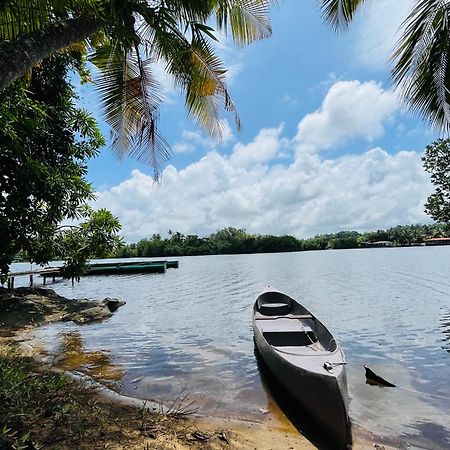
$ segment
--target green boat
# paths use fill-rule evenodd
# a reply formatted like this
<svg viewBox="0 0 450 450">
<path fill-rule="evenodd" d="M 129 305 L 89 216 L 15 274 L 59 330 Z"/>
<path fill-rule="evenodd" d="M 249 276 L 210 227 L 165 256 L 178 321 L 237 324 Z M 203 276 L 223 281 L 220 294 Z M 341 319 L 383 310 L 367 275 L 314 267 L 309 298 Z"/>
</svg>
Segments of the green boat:
<svg viewBox="0 0 450 450">
<path fill-rule="evenodd" d="M 167 267 L 165 262 L 137 262 L 135 263 L 105 263 L 91 264 L 88 269 L 86 275 L 102 275 L 115 274 L 138 273 L 164 273 Z"/>
<path fill-rule="evenodd" d="M 179 266 L 178 260 L 168 260 L 164 261 L 151 261 L 154 263 L 166 263 L 167 268 L 178 268 Z"/>
</svg>

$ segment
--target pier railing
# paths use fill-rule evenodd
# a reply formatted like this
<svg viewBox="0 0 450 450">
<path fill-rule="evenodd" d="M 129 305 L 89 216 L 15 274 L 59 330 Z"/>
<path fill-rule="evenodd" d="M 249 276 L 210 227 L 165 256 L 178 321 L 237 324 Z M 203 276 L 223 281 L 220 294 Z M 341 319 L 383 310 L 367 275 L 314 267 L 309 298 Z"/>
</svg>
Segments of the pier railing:
<svg viewBox="0 0 450 450">
<path fill-rule="evenodd" d="M 54 282 L 56 277 L 61 277 L 62 273 L 61 268 L 57 267 L 47 267 L 49 268 L 38 269 L 26 271 L 14 272 L 9 272 L 7 279 L 7 286 L 9 290 L 14 288 L 15 277 L 29 275 L 29 286 L 32 287 L 34 286 L 34 276 L 38 275 L 42 277 L 44 287 L 46 284 L 47 278 L 51 278 Z"/>
</svg>

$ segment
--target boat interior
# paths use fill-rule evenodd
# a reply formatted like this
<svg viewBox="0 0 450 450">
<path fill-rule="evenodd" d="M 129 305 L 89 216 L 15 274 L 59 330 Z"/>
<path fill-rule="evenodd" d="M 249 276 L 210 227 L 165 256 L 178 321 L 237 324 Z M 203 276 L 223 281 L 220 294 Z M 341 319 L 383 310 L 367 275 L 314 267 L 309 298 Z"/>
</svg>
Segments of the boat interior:
<svg viewBox="0 0 450 450">
<path fill-rule="evenodd" d="M 261 332 L 268 343 L 274 347 L 281 348 L 286 351 L 292 351 L 304 353 L 314 353 L 318 351 L 325 352 L 332 352 L 336 350 L 337 345 L 334 339 L 328 330 L 305 308 L 286 295 L 276 291 L 269 291 L 260 295 L 256 301 L 254 315 L 256 325 Z"/>
</svg>

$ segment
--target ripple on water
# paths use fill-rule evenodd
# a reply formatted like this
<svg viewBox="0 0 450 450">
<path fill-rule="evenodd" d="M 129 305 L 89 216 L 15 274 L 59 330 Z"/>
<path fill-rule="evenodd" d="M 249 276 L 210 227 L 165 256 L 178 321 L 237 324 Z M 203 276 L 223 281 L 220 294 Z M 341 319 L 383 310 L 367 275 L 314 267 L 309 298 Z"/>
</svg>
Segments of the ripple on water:
<svg viewBox="0 0 450 450">
<path fill-rule="evenodd" d="M 389 389 L 366 386 L 362 364 L 369 364 L 385 378 L 410 389 L 450 398 L 450 282 L 447 274 L 450 263 L 450 248 L 412 248 L 408 249 L 380 249 L 179 258 L 181 268 L 168 270 L 165 274 L 128 275 L 116 277 L 87 277 L 74 286 L 67 282 L 54 284 L 57 292 L 68 297 L 120 297 L 128 302 L 107 322 L 81 327 L 71 324 L 58 324 L 37 330 L 35 334 L 43 339 L 51 352 L 60 353 L 65 332 L 77 332 L 85 355 L 106 352 L 108 363 L 121 369 L 124 393 L 145 398 L 173 399 L 185 388 L 200 398 L 202 408 L 209 413 L 257 416 L 260 408 L 273 408 L 271 395 L 263 383 L 255 360 L 251 322 L 251 308 L 258 293 L 269 283 L 300 301 L 326 324 L 344 348 L 348 362 L 348 377 L 351 400 L 350 413 L 355 424 L 378 434 L 432 448 L 446 448 L 450 434 L 447 414 L 450 407 L 447 400 Z M 84 366 L 101 365 L 97 360 Z"/>
</svg>

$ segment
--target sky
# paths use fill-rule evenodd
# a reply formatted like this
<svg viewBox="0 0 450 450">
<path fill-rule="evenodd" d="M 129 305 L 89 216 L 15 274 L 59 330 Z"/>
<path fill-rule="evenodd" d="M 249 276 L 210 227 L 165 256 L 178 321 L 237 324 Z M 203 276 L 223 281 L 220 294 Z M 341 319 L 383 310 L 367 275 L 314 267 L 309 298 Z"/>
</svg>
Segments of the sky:
<svg viewBox="0 0 450 450">
<path fill-rule="evenodd" d="M 405 109 L 389 80 L 389 55 L 399 35 L 399 28 L 412 4 L 411 0 L 369 0 L 346 32 L 335 33 L 322 19 L 317 0 L 281 0 L 270 12 L 273 36 L 244 48 L 235 47 L 229 39 L 221 39 L 218 52 L 229 70 L 227 83 L 242 122 L 242 131 L 237 131 L 230 116 L 221 142 L 212 142 L 187 116 L 182 98 L 169 81 L 163 80 L 166 100 L 161 110 L 160 127 L 173 152 L 171 159 L 164 165 L 160 182 L 156 184 L 152 178 L 152 169 L 131 159 L 118 160 L 107 145 L 96 159 L 90 160 L 88 178 L 97 192 L 96 208 L 106 207 L 119 217 L 125 242 L 133 242 L 156 233 L 167 236 L 169 230 L 205 236 L 227 226 L 243 228 L 252 233 L 269 234 L 289 234 L 301 238 L 344 230 L 364 231 L 388 228 L 392 226 L 431 222 L 424 212 L 423 204 L 432 190 L 428 174 L 422 169 L 421 156 L 425 147 L 437 137 L 423 120 L 417 119 Z M 109 136 L 109 129 L 101 119 L 97 97 L 92 85 L 80 87 L 80 103 L 95 115 L 105 136 Z"/>
</svg>

